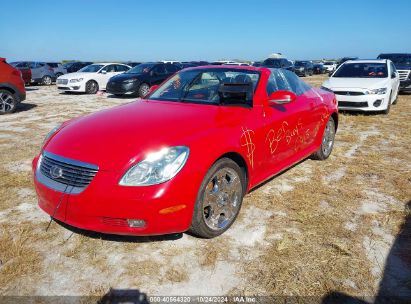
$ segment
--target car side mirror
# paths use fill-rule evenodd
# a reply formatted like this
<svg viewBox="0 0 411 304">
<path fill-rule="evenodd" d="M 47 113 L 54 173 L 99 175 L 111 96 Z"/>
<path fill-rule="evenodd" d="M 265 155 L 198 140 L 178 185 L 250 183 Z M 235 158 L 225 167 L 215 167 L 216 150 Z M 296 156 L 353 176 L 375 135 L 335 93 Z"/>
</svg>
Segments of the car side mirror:
<svg viewBox="0 0 411 304">
<path fill-rule="evenodd" d="M 392 80 L 393 79 L 397 77 L 397 76 L 395 72 L 394 71 L 391 75 Z"/>
<path fill-rule="evenodd" d="M 279 90 L 281 91 L 276 91 L 270 94 L 269 98 L 268 99 L 269 103 L 280 104 L 287 104 L 293 102 L 297 99 L 297 95 L 293 93 L 294 92 Z"/>
</svg>

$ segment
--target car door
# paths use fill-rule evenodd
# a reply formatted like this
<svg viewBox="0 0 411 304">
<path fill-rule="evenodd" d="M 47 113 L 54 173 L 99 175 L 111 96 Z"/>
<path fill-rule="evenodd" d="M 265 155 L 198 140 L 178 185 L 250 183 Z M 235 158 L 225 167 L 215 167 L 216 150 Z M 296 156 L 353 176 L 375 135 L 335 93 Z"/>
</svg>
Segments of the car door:
<svg viewBox="0 0 411 304">
<path fill-rule="evenodd" d="M 29 66 L 31 70 L 32 74 L 32 79 L 37 81 L 43 77 L 41 67 L 38 63 L 34 62 L 29 62 Z"/>
<path fill-rule="evenodd" d="M 296 94 L 296 100 L 286 104 L 277 104 L 268 102 L 265 109 L 266 129 L 266 142 L 267 148 L 266 152 L 267 166 L 274 171 L 278 171 L 300 159 L 307 149 L 308 145 L 307 141 L 308 133 L 313 120 L 309 117 L 310 113 L 310 104 L 306 95 L 302 92 L 297 91 L 289 81 L 286 76 L 287 73 L 293 74 L 292 72 L 281 69 L 273 69 L 267 87 L 267 93 L 268 99 L 272 92 L 279 90 L 286 91 L 290 91 Z"/>
<path fill-rule="evenodd" d="M 157 64 L 159 65 L 154 66 L 152 70 L 150 72 L 150 86 L 155 85 L 157 85 L 163 82 L 167 77 L 167 72 L 164 64 Z"/>
</svg>

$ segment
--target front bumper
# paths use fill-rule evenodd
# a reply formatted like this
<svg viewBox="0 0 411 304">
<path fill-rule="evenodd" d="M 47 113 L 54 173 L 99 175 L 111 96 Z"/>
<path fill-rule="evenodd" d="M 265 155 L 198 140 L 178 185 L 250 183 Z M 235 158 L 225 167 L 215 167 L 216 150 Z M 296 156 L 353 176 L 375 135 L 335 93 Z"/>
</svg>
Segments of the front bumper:
<svg viewBox="0 0 411 304">
<path fill-rule="evenodd" d="M 119 82 L 109 81 L 106 88 L 106 92 L 112 94 L 137 94 L 138 92 L 139 87 L 140 83 L 138 81 L 129 83 Z"/>
<path fill-rule="evenodd" d="M 85 92 L 86 91 L 85 87 L 85 83 L 84 81 L 80 82 L 70 83 L 69 81 L 66 83 L 58 83 L 57 81 L 57 89 L 63 91 L 83 92 Z"/>
<path fill-rule="evenodd" d="M 403 92 L 411 92 L 411 79 L 409 80 L 402 81 L 400 82 L 400 86 L 399 90 Z"/>
<path fill-rule="evenodd" d="M 184 175 L 179 174 L 169 182 L 153 186 L 139 187 L 125 187 L 117 185 L 123 172 L 115 171 L 98 171 L 91 183 L 80 194 L 72 194 L 55 190 L 40 182 L 37 176 L 37 165 L 39 157 L 37 156 L 33 161 L 34 183 L 38 198 L 38 203 L 41 209 L 58 220 L 68 225 L 87 230 L 110 234 L 135 235 L 157 235 L 184 232 L 190 227 L 194 205 L 199 185 L 186 180 Z M 130 227 L 128 223 L 129 219 L 146 221 L 144 227 L 134 228 Z M 180 207 L 173 209 L 176 205 Z"/>
<path fill-rule="evenodd" d="M 389 100 L 389 93 L 382 95 L 361 95 L 357 96 L 337 95 L 336 93 L 336 98 L 338 102 L 338 110 L 355 111 L 382 111 L 387 109 Z"/>
</svg>

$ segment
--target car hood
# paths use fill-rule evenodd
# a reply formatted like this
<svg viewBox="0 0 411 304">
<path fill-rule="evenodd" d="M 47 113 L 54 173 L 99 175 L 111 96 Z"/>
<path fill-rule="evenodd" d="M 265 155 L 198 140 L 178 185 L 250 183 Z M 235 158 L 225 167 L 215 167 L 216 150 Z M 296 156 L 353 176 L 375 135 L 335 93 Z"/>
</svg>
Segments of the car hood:
<svg viewBox="0 0 411 304">
<path fill-rule="evenodd" d="M 123 74 L 116 75 L 110 78 L 110 81 L 114 81 L 119 82 L 130 79 L 139 79 L 145 74 L 129 73 L 121 73 Z"/>
<path fill-rule="evenodd" d="M 340 88 L 349 88 L 370 89 L 386 87 L 389 81 L 387 78 L 342 78 L 332 77 L 324 82 L 323 86 L 331 89 Z"/>
<path fill-rule="evenodd" d="M 214 128 L 218 128 L 218 122 L 224 121 L 227 126 L 227 120 L 217 119 L 221 107 L 212 105 L 203 105 L 172 102 L 149 101 L 141 100 L 107 110 L 88 115 L 71 121 L 62 127 L 43 148 L 47 151 L 65 157 L 99 166 L 100 170 L 122 170 L 141 159 L 149 152 L 160 149 L 165 146 L 189 146 L 194 137 L 201 136 L 201 132 L 209 132 Z"/>
</svg>

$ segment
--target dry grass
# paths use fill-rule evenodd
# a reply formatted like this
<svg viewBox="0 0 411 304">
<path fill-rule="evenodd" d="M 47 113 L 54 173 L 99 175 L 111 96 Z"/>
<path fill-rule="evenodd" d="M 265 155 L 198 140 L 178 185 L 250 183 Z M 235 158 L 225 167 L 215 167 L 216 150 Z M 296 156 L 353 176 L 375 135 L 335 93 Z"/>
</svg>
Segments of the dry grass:
<svg viewBox="0 0 411 304">
<path fill-rule="evenodd" d="M 106 237 L 99 239 L 71 232 L 54 223 L 46 234 L 47 217 L 37 208 L 35 194 L 29 191 L 32 187 L 30 162 L 33 156 L 37 153 L 44 135 L 57 123 L 74 117 L 130 101 L 102 96 L 68 95 L 57 94 L 54 87 L 28 91 L 28 102 L 38 106 L 0 119 L 0 152 L 2 156 L 0 167 L 0 294 L 22 295 L 32 292 L 39 294 L 93 295 L 101 296 L 111 288 L 138 289 L 150 294 L 176 293 L 180 294 L 231 294 L 242 292 L 247 294 L 306 295 L 322 296 L 331 291 L 339 291 L 354 295 L 375 295 L 385 267 L 385 259 L 397 234 L 404 231 L 403 219 L 411 214 L 404 206 L 411 198 L 411 121 L 411 95 L 401 95 L 397 104 L 389 115 L 364 115 L 341 113 L 334 152 L 326 162 L 307 160 L 299 164 L 247 195 L 239 219 L 225 235 L 213 240 L 196 239 L 186 235 L 180 240 L 146 242 L 137 238 L 111 239 Z M 315 76 L 306 79 L 319 87 L 324 76 Z M 404 257 L 404 263 L 411 269 L 411 261 Z"/>
</svg>

